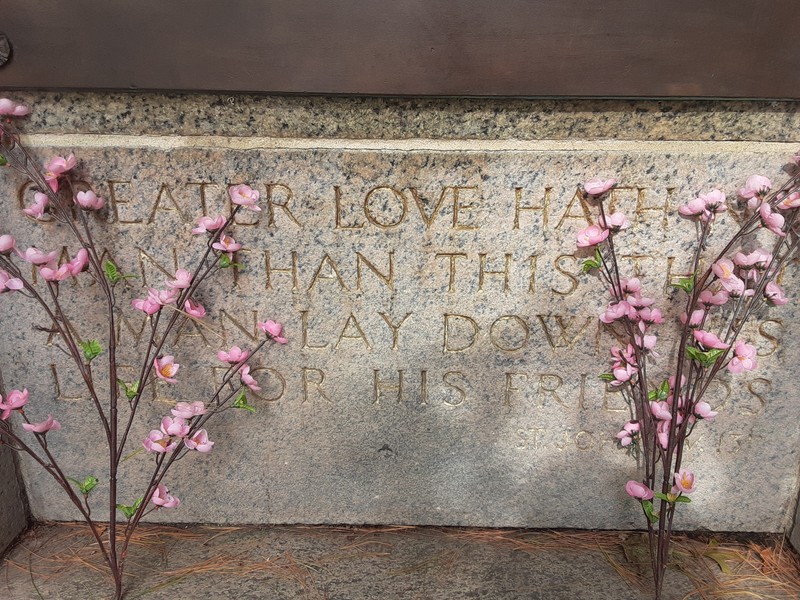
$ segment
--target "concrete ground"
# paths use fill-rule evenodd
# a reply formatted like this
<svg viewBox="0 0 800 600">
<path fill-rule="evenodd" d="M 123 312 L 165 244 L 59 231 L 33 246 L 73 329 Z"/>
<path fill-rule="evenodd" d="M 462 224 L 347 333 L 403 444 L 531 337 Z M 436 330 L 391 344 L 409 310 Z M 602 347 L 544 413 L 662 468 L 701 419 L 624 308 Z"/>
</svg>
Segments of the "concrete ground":
<svg viewBox="0 0 800 600">
<path fill-rule="evenodd" d="M 649 598 L 646 551 L 641 534 L 618 532 L 546 532 L 398 527 L 392 528 L 268 527 L 180 527 L 144 526 L 136 533 L 129 556 L 126 577 L 126 599 L 155 600 L 181 598 L 203 599 L 338 600 L 362 599 L 413 600 L 498 599 L 641 600 Z M 674 546 L 673 567 L 668 573 L 665 600 L 684 598 L 800 598 L 800 559 L 777 538 L 770 538 L 748 547 L 744 542 L 717 541 L 708 536 L 703 539 L 679 538 Z M 83 524 L 44 524 L 27 533 L 5 559 L 0 571 L 0 598 L 9 600 L 72 599 L 100 600 L 111 597 L 111 580 Z"/>
</svg>

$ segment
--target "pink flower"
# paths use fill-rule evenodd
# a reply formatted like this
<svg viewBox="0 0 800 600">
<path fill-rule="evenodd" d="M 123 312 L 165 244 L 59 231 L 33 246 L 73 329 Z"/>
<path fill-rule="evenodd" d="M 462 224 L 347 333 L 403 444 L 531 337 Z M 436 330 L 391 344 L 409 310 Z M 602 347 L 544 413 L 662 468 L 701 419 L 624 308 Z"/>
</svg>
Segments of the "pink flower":
<svg viewBox="0 0 800 600">
<path fill-rule="evenodd" d="M 738 374 L 744 371 L 751 371 L 757 369 L 757 351 L 755 346 L 746 343 L 742 340 L 737 340 L 734 349 L 734 356 L 728 364 L 728 370 L 732 373 Z"/>
<path fill-rule="evenodd" d="M 51 159 L 45 166 L 45 179 L 54 193 L 58 190 L 58 180 L 60 176 L 75 167 L 77 161 L 72 153 L 66 158 L 59 156 L 57 156 Z"/>
<path fill-rule="evenodd" d="M 184 309 L 186 313 L 193 317 L 198 319 L 202 318 L 206 316 L 206 310 L 201 304 L 190 299 L 187 299 L 184 304 Z"/>
<path fill-rule="evenodd" d="M 170 494 L 168 488 L 163 484 L 159 484 L 157 488 L 153 493 L 151 500 L 153 504 L 163 508 L 176 508 L 181 503 L 180 499 Z"/>
<path fill-rule="evenodd" d="M 184 269 L 178 269 L 175 274 L 175 279 L 166 283 L 167 287 L 174 289 L 185 289 L 190 287 L 192 279 L 192 273 Z"/>
<path fill-rule="evenodd" d="M 656 428 L 656 435 L 659 444 L 662 448 L 667 449 L 669 444 L 669 437 L 670 421 L 666 420 L 660 420 Z"/>
<path fill-rule="evenodd" d="M 630 421 L 626 422 L 622 429 L 632 435 L 640 431 L 640 424 L 636 421 Z"/>
<path fill-rule="evenodd" d="M 143 446 L 148 452 L 163 453 L 171 452 L 173 450 L 177 447 L 177 442 L 170 437 L 159 430 L 151 430 L 147 437 L 143 441 Z"/>
<path fill-rule="evenodd" d="M 754 295 L 754 290 L 747 289 L 744 281 L 735 276 L 732 276 L 728 278 L 720 281 L 720 286 L 726 290 L 731 298 L 739 298 L 743 296 L 747 297 Z"/>
<path fill-rule="evenodd" d="M 628 279 L 622 277 L 620 282 L 623 294 L 639 294 L 641 291 L 641 284 L 639 278 L 633 278 Z M 615 293 L 612 289 L 611 294 Z"/>
<path fill-rule="evenodd" d="M 215 231 L 222 227 L 225 224 L 226 220 L 223 216 L 218 216 L 214 218 L 206 216 L 198 217 L 197 226 L 192 231 L 193 234 L 201 234 Z"/>
<path fill-rule="evenodd" d="M 76 160 L 74 154 L 70 154 L 68 157 L 54 156 L 44 167 L 48 173 L 56 175 L 61 175 L 76 167 Z"/>
<path fill-rule="evenodd" d="M 214 445 L 214 441 L 209 441 L 207 431 L 204 429 L 200 429 L 189 438 L 184 441 L 185 446 L 190 449 L 194 449 L 202 453 L 207 453 L 211 451 Z"/>
<path fill-rule="evenodd" d="M 73 276 L 68 266 L 65 264 L 55 269 L 47 266 L 39 268 L 40 273 L 43 279 L 47 281 L 54 282 L 63 281 Z"/>
<path fill-rule="evenodd" d="M 0 416 L 0 420 L 7 420 L 13 410 L 21 409 L 29 400 L 29 393 L 27 389 L 23 389 L 22 391 L 16 390 L 11 390 L 8 395 L 4 404 L 2 401 L 2 396 L 0 396 L 0 410 L 2 410 L 2 414 Z"/>
<path fill-rule="evenodd" d="M 773 212 L 769 204 L 764 203 L 759 207 L 759 211 L 763 225 L 778 236 L 785 237 L 786 233 L 782 230 L 785 220 L 781 214 Z"/>
<path fill-rule="evenodd" d="M 689 217 L 703 215 L 705 212 L 705 203 L 703 199 L 699 198 L 695 198 L 678 208 L 680 215 Z"/>
<path fill-rule="evenodd" d="M 105 205 L 105 199 L 96 195 L 92 190 L 82 192 L 78 192 L 75 197 L 74 201 L 84 209 L 87 210 L 101 210 Z"/>
<path fill-rule="evenodd" d="M 634 335 L 636 344 L 646 352 L 651 352 L 655 356 L 657 356 L 653 351 L 657 342 L 657 336 L 653 335 L 643 335 L 645 336 Z"/>
<path fill-rule="evenodd" d="M 682 467 L 678 472 L 674 474 L 675 480 L 675 485 L 679 491 L 685 494 L 689 494 L 695 491 L 696 486 L 694 473 L 690 470 Z"/>
<path fill-rule="evenodd" d="M 10 235 L 6 234 L 4 235 L 0 235 L 0 254 L 7 255 L 16 250 L 16 240 Z"/>
<path fill-rule="evenodd" d="M 241 249 L 241 244 L 237 243 L 233 238 L 225 234 L 223 234 L 219 240 L 212 245 L 213 248 L 223 252 L 227 253 L 229 259 L 233 259 L 233 253 Z"/>
<path fill-rule="evenodd" d="M 632 497 L 641 501 L 651 500 L 654 496 L 653 491 L 646 485 L 634 480 L 627 481 L 625 488 L 627 493 Z"/>
<path fill-rule="evenodd" d="M 720 190 L 715 189 L 706 194 L 702 194 L 679 208 L 679 213 L 684 216 L 689 217 L 699 217 L 701 221 L 706 222 L 714 220 L 716 214 L 726 211 L 725 196 Z"/>
<path fill-rule="evenodd" d="M 152 302 L 156 303 L 162 306 L 175 303 L 179 293 L 177 289 L 161 290 L 153 288 L 149 288 L 148 293 L 148 299 Z"/>
<path fill-rule="evenodd" d="M 242 382 L 247 385 L 250 390 L 257 392 L 261 390 L 257 382 L 250 374 L 250 366 L 246 364 L 240 368 L 240 374 Z"/>
<path fill-rule="evenodd" d="M 204 403 L 201 401 L 195 401 L 191 403 L 181 402 L 177 403 L 174 409 L 170 409 L 173 416 L 185 419 L 189 419 L 206 413 L 206 409 Z"/>
<path fill-rule="evenodd" d="M 730 345 L 723 342 L 714 334 L 703 330 L 698 329 L 693 331 L 693 335 L 696 341 L 704 347 L 708 349 L 728 349 Z"/>
<path fill-rule="evenodd" d="M 46 433 L 52 430 L 57 431 L 61 429 L 61 424 L 50 415 L 49 414 L 45 421 L 37 423 L 23 423 L 22 426 L 24 430 L 36 433 Z"/>
<path fill-rule="evenodd" d="M 770 304 L 774 306 L 778 306 L 783 305 L 789 302 L 789 299 L 785 296 L 783 291 L 779 285 L 773 282 L 769 282 L 765 287 L 764 294 L 765 297 Z"/>
<path fill-rule="evenodd" d="M 700 327 L 705 315 L 705 311 L 701 309 L 698 309 L 693 311 L 689 320 L 689 327 Z M 685 312 L 680 317 L 681 322 L 685 324 L 687 320 Z"/>
<path fill-rule="evenodd" d="M 625 350 L 624 350 L 614 345 L 610 350 L 611 355 L 614 357 L 614 368 L 627 364 L 636 365 L 635 349 L 632 344 L 628 344 Z"/>
<path fill-rule="evenodd" d="M 81 248 L 76 254 L 76 256 L 65 265 L 73 276 L 76 276 L 85 270 L 88 266 L 89 261 L 88 252 L 85 248 Z"/>
<path fill-rule="evenodd" d="M 725 203 L 726 197 L 724 193 L 717 189 L 715 189 L 705 194 L 701 194 L 698 198 L 704 202 L 706 211 L 712 215 L 727 211 L 727 207 Z"/>
<path fill-rule="evenodd" d="M 662 313 L 659 309 L 653 309 L 646 307 L 637 311 L 636 318 L 649 325 L 658 324 L 662 324 L 664 321 Z"/>
<path fill-rule="evenodd" d="M 23 289 L 24 285 L 23 281 L 18 278 L 13 278 L 4 270 L 0 269 L 0 294 L 9 291 L 17 291 Z"/>
<path fill-rule="evenodd" d="M 729 300 L 729 296 L 727 292 L 723 290 L 718 292 L 715 294 L 709 290 L 703 290 L 700 294 L 698 300 L 701 305 L 705 308 L 709 308 L 711 306 L 718 306 L 723 305 Z"/>
<path fill-rule="evenodd" d="M 653 298 L 644 297 L 639 294 L 635 294 L 627 297 L 627 302 L 633 307 L 639 309 L 651 306 L 655 302 Z M 636 315 L 631 315 L 632 318 Z"/>
<path fill-rule="evenodd" d="M 599 318 L 601 322 L 608 324 L 622 318 L 632 316 L 636 314 L 635 309 L 626 301 L 621 301 L 616 303 L 610 303 L 604 313 Z"/>
<path fill-rule="evenodd" d="M 715 275 L 720 279 L 726 279 L 734 276 L 734 262 L 728 259 L 724 258 L 719 260 L 712 265 L 712 270 Z"/>
<path fill-rule="evenodd" d="M 134 308 L 143 312 L 148 315 L 152 315 L 158 312 L 161 308 L 161 304 L 154 302 L 148 298 L 149 299 L 134 299 L 131 304 Z"/>
<path fill-rule="evenodd" d="M 276 342 L 280 344 L 286 344 L 288 340 L 283 334 L 283 327 L 281 323 L 271 320 L 264 322 L 258 323 L 259 328 L 266 334 Z"/>
<path fill-rule="evenodd" d="M 259 199 L 259 192 L 244 184 L 240 184 L 229 188 L 229 193 L 231 200 L 234 204 L 240 205 L 246 208 L 258 212 L 262 209 L 255 204 Z"/>
<path fill-rule="evenodd" d="M 617 433 L 615 437 L 623 448 L 629 446 L 633 443 L 633 439 L 626 431 L 622 430 Z"/>
<path fill-rule="evenodd" d="M 615 380 L 608 382 L 613 386 L 621 386 L 630 380 L 630 379 L 637 371 L 636 367 L 630 364 L 616 366 L 612 369 L 612 373 L 615 378 Z"/>
<path fill-rule="evenodd" d="M 598 178 L 593 178 L 583 183 L 583 188 L 586 193 L 592 196 L 600 196 L 614 187 L 618 182 L 614 179 L 605 180 Z"/>
<path fill-rule="evenodd" d="M 797 208 L 800 204 L 800 193 L 794 192 L 785 197 L 779 202 L 775 206 L 780 210 L 787 210 Z"/>
<path fill-rule="evenodd" d="M 179 438 L 183 438 L 189 433 L 190 429 L 189 425 L 185 424 L 184 418 L 178 417 L 171 418 L 171 417 L 166 416 L 162 418 L 161 425 L 161 430 L 165 435 L 174 436 Z"/>
<path fill-rule="evenodd" d="M 670 408 L 667 402 L 663 401 L 658 402 L 652 401 L 650 403 L 650 410 L 652 414 L 656 419 L 665 421 L 669 421 L 672 417 Z"/>
<path fill-rule="evenodd" d="M 220 361 L 227 362 L 234 364 L 246 361 L 250 354 L 248 350 L 243 350 L 237 346 L 232 346 L 228 352 L 223 351 L 219 351 L 217 356 Z"/>
<path fill-rule="evenodd" d="M 23 209 L 24 213 L 38 220 L 43 218 L 49 203 L 49 198 L 44 194 L 37 191 L 34 195 L 34 203 L 30 206 Z"/>
<path fill-rule="evenodd" d="M 771 189 L 772 185 L 771 181 L 766 177 L 758 175 L 752 175 L 747 179 L 744 187 L 740 189 L 738 193 L 741 198 L 747 199 L 751 199 L 757 196 L 763 196 Z"/>
<path fill-rule="evenodd" d="M 734 263 L 738 266 L 742 267 L 751 266 L 761 269 L 765 268 L 768 263 L 772 260 L 772 254 L 762 249 L 757 249 L 747 255 L 739 251 L 734 257 Z"/>
<path fill-rule="evenodd" d="M 174 378 L 179 369 L 180 365 L 174 362 L 174 356 L 169 355 L 154 359 L 154 364 L 157 377 L 169 383 L 177 383 L 177 380 Z"/>
<path fill-rule="evenodd" d="M 608 215 L 604 218 L 601 216 L 599 220 L 599 224 L 601 227 L 609 229 L 613 234 L 629 227 L 630 223 L 623 213 L 616 212 L 610 215 Z"/>
<path fill-rule="evenodd" d="M 701 401 L 696 404 L 694 408 L 694 413 L 697 418 L 703 419 L 711 421 L 714 417 L 718 415 L 718 412 L 712 410 L 710 404 L 704 401 Z"/>
<path fill-rule="evenodd" d="M 42 265 L 55 266 L 58 256 L 58 252 L 54 251 L 47 253 L 34 247 L 27 248 L 24 253 L 18 253 L 20 257 L 27 262 L 36 265 Z"/>
<path fill-rule="evenodd" d="M 577 234 L 577 247 L 589 247 L 594 246 L 604 241 L 610 233 L 608 229 L 604 229 L 596 225 L 592 225 Z"/>
<path fill-rule="evenodd" d="M 24 116 L 29 113 L 29 109 L 25 105 L 19 104 L 7 98 L 0 98 L 0 115 L 7 116 Z"/>
</svg>

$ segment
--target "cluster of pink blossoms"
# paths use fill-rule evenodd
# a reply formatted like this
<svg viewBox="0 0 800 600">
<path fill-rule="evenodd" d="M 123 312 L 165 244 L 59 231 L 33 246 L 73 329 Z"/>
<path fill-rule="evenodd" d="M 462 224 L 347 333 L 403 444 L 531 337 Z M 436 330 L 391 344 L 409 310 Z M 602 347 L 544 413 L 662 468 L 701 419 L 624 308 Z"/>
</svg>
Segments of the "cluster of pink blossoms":
<svg viewBox="0 0 800 600">
<path fill-rule="evenodd" d="M 176 449 L 181 442 L 188 448 L 203 453 L 209 453 L 213 447 L 214 443 L 208 439 L 208 432 L 204 429 L 198 429 L 192 433 L 191 420 L 206 413 L 206 407 L 202 401 L 196 401 L 191 403 L 179 402 L 171 411 L 172 416 L 166 416 L 161 419 L 160 429 L 151 430 L 147 437 L 143 441 L 143 446 L 148 452 L 159 453 L 169 453 Z"/>
<path fill-rule="evenodd" d="M 606 240 L 610 234 L 618 232 L 629 227 L 629 222 L 623 213 L 614 213 L 610 215 L 601 216 L 598 224 L 590 226 L 580 231 L 577 236 L 577 243 L 578 247 L 592 247 Z M 592 197 L 597 198 L 601 197 L 613 188 L 617 183 L 615 179 L 604 180 L 596 178 L 588 181 L 583 184 L 583 188 L 586 194 Z"/>
<path fill-rule="evenodd" d="M 256 212 L 260 212 L 261 208 L 256 204 L 260 196 L 259 192 L 244 184 L 229 187 L 228 193 L 232 203 L 241 206 L 246 209 Z M 198 219 L 196 227 L 192 229 L 192 234 L 199 234 L 208 233 L 212 234 L 225 225 L 226 220 L 222 215 L 215 217 L 202 216 Z M 226 254 L 229 260 L 233 260 L 233 254 L 237 251 L 241 249 L 241 244 L 237 242 L 229 235 L 223 234 L 212 245 L 213 248 Z"/>
<path fill-rule="evenodd" d="M 683 468 L 673 474 L 673 486 L 671 492 L 673 499 L 683 494 L 690 494 L 696 490 L 696 478 L 694 473 L 690 469 Z M 640 482 L 633 480 L 629 480 L 625 487 L 627 493 L 632 497 L 643 502 L 652 500 L 655 495 L 653 491 L 646 485 Z"/>
<path fill-rule="evenodd" d="M 17 411 L 24 416 L 24 412 L 23 407 L 29 402 L 29 393 L 27 389 L 20 390 L 12 389 L 8 394 L 5 400 L 0 395 L 0 420 L 7 420 L 13 411 Z M 61 429 L 61 424 L 49 414 L 46 420 L 38 423 L 23 422 L 22 427 L 25 431 L 41 434 L 44 434 L 52 430 L 57 431 Z"/>
<path fill-rule="evenodd" d="M 131 304 L 135 309 L 140 310 L 148 315 L 152 315 L 161 310 L 163 306 L 175 304 L 182 291 L 190 287 L 193 277 L 191 273 L 184 269 L 177 269 L 174 280 L 169 280 L 165 283 L 166 289 L 149 288 L 147 298 L 134 299 Z M 189 297 L 184 301 L 184 309 L 186 313 L 195 318 L 203 318 L 206 312 L 203 306 Z"/>
<path fill-rule="evenodd" d="M 738 339 L 733 347 L 705 327 L 709 312 L 730 302 L 754 296 L 758 288 L 757 282 L 772 266 L 773 256 L 761 248 L 748 253 L 738 251 L 732 258 L 721 258 L 712 265 L 713 279 L 708 287 L 700 292 L 696 306 L 690 314 L 681 315 L 681 321 L 692 330 L 693 350 L 701 357 L 712 357 L 714 351 L 732 351 L 726 366 L 732 374 L 757 369 L 756 347 Z M 600 318 L 605 325 L 623 321 L 634 339 L 625 348 L 611 347 L 612 371 L 603 377 L 612 386 L 634 385 L 640 366 L 638 362 L 649 353 L 654 355 L 656 336 L 651 333 L 650 326 L 663 323 L 661 311 L 653 306 L 655 301 L 642 293 L 640 281 L 635 279 L 619 279 L 619 289 L 611 289 L 612 299 Z M 675 376 L 664 383 L 664 389 L 647 401 L 650 410 L 643 416 L 654 428 L 658 445 L 664 449 L 668 448 L 670 431 L 687 420 L 692 423 L 699 419 L 711 420 L 718 414 L 708 403 L 674 396 Z M 778 236 L 784 237 L 785 217 L 764 201 L 772 186 L 771 180 L 755 174 L 749 178 L 738 194 L 750 210 L 757 214 L 763 227 Z M 715 221 L 716 217 L 727 210 L 725 194 L 717 188 L 690 201 L 679 209 L 680 215 L 696 219 L 706 227 Z M 598 223 L 581 230 L 577 236 L 577 246 L 583 248 L 598 246 L 629 225 L 627 219 L 620 212 L 606 216 L 601 207 Z M 695 488 L 695 476 L 689 469 L 680 469 L 674 476 L 673 495 L 690 494 Z M 591 199 L 600 200 L 617 184 L 615 180 L 591 179 L 582 188 Z M 621 448 L 632 446 L 640 432 L 641 422 L 630 419 L 615 436 Z M 789 302 L 779 285 L 771 281 L 764 286 L 763 296 L 770 305 L 780 305 Z M 626 487 L 628 494 L 642 501 L 654 498 L 654 492 L 641 482 L 629 481 Z M 791 193 L 774 204 L 779 212 L 800 207 L 800 193 Z M 588 264 L 600 268 L 602 255 L 598 253 Z M 687 383 L 684 376 L 681 388 Z"/>
<path fill-rule="evenodd" d="M 60 265 L 58 263 L 58 251 L 47 252 L 31 246 L 24 251 L 19 250 L 16 246 L 16 240 L 8 234 L 0 236 L 0 254 L 9 255 L 13 252 L 21 259 L 39 268 L 39 272 L 43 279 L 50 282 L 59 282 L 77 276 L 88 268 L 89 256 L 86 248 L 81 248 L 72 259 Z M 4 270 L 0 270 L 0 293 L 8 291 L 17 291 L 23 289 L 24 285 L 20 279 L 12 277 Z"/>
</svg>

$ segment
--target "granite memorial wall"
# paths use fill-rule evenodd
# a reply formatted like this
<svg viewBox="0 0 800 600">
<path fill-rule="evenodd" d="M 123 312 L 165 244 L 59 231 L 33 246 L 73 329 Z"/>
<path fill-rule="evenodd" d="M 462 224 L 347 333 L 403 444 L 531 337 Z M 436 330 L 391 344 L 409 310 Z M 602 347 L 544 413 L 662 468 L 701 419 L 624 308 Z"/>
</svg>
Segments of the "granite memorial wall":
<svg viewBox="0 0 800 600">
<path fill-rule="evenodd" d="M 674 322 L 681 308 L 669 284 L 686 273 L 695 230 L 675 210 L 698 193 L 718 186 L 735 202 L 735 191 L 749 174 L 761 173 L 778 182 L 796 146 L 799 117 L 793 103 L 339 99 L 101 94 L 22 94 L 35 108 L 25 127 L 28 142 L 40 158 L 75 152 L 88 183 L 110 202 L 96 223 L 100 244 L 120 269 L 137 277 L 119 291 L 121 312 L 117 334 L 131 377 L 148 332 L 146 318 L 129 306 L 142 286 L 159 286 L 204 245 L 189 232 L 197 217 L 227 211 L 227 186 L 246 182 L 261 193 L 263 212 L 240 214 L 233 235 L 245 247 L 235 258 L 244 268 L 221 272 L 198 296 L 211 313 L 201 326 L 188 320 L 167 344 L 182 367 L 178 384 L 153 386 L 127 449 L 130 454 L 176 400 L 193 401 L 208 395 L 223 370 L 217 350 L 256 345 L 258 320 L 283 321 L 290 344 L 270 348 L 251 364 L 263 391 L 248 396 L 258 412 L 229 411 L 208 431 L 217 444 L 209 456 L 191 456 L 177 465 L 167 485 L 184 500 L 179 510 L 154 513 L 153 520 L 226 523 L 384 523 L 509 527 L 633 528 L 642 518 L 622 489 L 636 472 L 635 461 L 616 446 L 613 435 L 629 416 L 623 400 L 598 380 L 614 337 L 597 322 L 607 299 L 599 280 L 581 274 L 574 236 L 591 218 L 576 185 L 593 176 L 617 177 L 622 183 L 610 199 L 634 224 L 622 239 L 624 267 L 639 276 Z M 745 335 L 759 348 L 759 370 L 740 377 L 724 377 L 707 397 L 721 416 L 695 430 L 686 454 L 700 481 L 693 503 L 680 513 L 678 528 L 743 531 L 788 531 L 797 502 L 799 437 L 796 369 L 797 304 L 769 310 Z M 0 355 L 6 386 L 29 388 L 36 413 L 57 415 L 64 428 L 50 437 L 71 474 L 103 476 L 104 466 L 93 408 L 54 339 L 29 324 L 47 325 L 21 296 L 2 296 Z M 20 178 L 3 173 L 3 232 L 14 231 L 21 244 L 74 253 L 75 247 L 55 223 L 33 224 L 18 210 L 32 195 Z M 21 470 L 34 518 L 61 520 L 77 516 L 55 484 L 35 465 L 22 459 Z M 103 318 L 82 299 L 97 297 L 90 281 L 63 286 L 72 325 L 83 335 L 102 332 Z M 141 452 L 123 463 L 131 502 L 144 480 L 150 458 Z M 676 341 L 665 323 L 654 370 L 663 369 Z M 794 298 L 800 279 L 791 267 L 782 281 Z M 712 243 L 736 225 L 730 217 Z M 102 482 L 95 492 L 103 505 Z"/>
</svg>

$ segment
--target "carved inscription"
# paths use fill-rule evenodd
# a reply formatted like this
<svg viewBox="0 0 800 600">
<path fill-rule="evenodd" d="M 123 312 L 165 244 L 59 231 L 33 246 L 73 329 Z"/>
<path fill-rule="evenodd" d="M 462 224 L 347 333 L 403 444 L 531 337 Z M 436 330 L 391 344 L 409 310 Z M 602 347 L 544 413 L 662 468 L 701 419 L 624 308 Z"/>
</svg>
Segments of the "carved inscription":
<svg viewBox="0 0 800 600">
<path fill-rule="evenodd" d="M 582 257 L 573 246 L 575 231 L 593 222 L 592 210 L 577 188 L 560 189 L 555 182 L 494 188 L 481 177 L 465 176 L 460 180 L 436 182 L 375 181 L 357 187 L 349 178 L 317 186 L 312 193 L 290 179 L 256 182 L 264 211 L 238 213 L 234 229 L 247 241 L 233 261 L 246 265 L 220 274 L 232 297 L 245 301 L 213 310 L 204 321 L 180 320 L 167 347 L 213 357 L 218 349 L 236 345 L 253 347 L 262 336 L 257 323 L 269 317 L 281 319 L 293 343 L 250 366 L 262 390 L 248 394 L 253 404 L 277 408 L 290 406 L 320 414 L 352 408 L 375 415 L 401 410 L 474 414 L 520 420 L 521 426 L 509 429 L 512 447 L 520 451 L 558 450 L 590 453 L 615 443 L 608 431 L 629 417 L 630 409 L 622 395 L 602 386 L 586 365 L 602 370 L 603 355 L 613 337 L 597 320 L 602 303 L 586 294 L 579 274 Z M 108 197 L 107 220 L 130 233 L 137 246 L 134 255 L 116 256 L 111 242 L 100 260 L 112 259 L 145 286 L 158 286 L 181 266 L 178 244 L 153 245 L 147 234 L 159 228 L 181 230 L 201 216 L 231 211 L 227 188 L 242 182 L 197 175 L 184 182 L 146 182 L 117 175 L 94 189 Z M 606 209 L 626 212 L 634 230 L 670 230 L 678 199 L 676 188 L 636 185 L 613 190 Z M 769 373 L 740 379 L 737 385 L 720 379 L 707 394 L 715 409 L 750 422 L 766 413 L 774 386 Z M 668 302 L 672 284 L 691 270 L 677 247 L 652 245 L 621 253 L 622 268 L 643 278 L 661 274 L 648 284 Z M 737 422 L 733 433 L 694 435 L 688 451 L 733 454 L 760 442 L 758 434 Z M 115 326 L 119 346 L 143 349 L 150 332 L 148 318 L 133 310 L 121 310 Z M 751 332 L 761 364 L 773 359 L 784 324 L 780 317 L 770 315 Z M 66 369 L 54 363 L 49 368 L 57 401 L 76 402 L 86 398 L 79 381 L 65 380 Z M 154 402 L 175 402 L 167 385 L 148 386 L 148 398 Z M 198 366 L 208 369 L 208 387 L 220 384 L 224 367 L 198 359 Z M 537 422 L 564 414 L 564 427 L 537 426 Z M 614 424 L 590 426 L 597 414 Z M 29 189 L 19 189 L 19 202 L 24 206 Z M 125 376 L 133 380 L 137 374 L 129 365 Z"/>
</svg>

